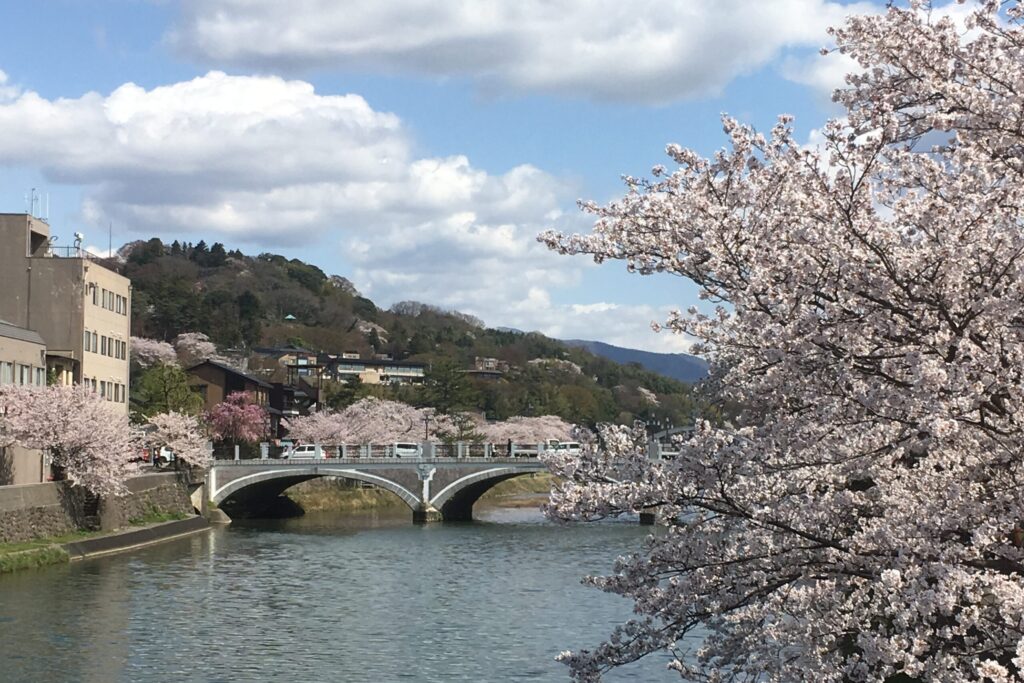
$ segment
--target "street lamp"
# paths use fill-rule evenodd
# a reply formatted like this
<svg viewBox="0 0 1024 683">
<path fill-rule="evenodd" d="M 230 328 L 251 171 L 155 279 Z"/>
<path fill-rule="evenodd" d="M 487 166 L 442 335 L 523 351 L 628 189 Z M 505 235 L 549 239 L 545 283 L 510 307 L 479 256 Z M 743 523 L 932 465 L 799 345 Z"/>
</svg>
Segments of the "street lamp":
<svg viewBox="0 0 1024 683">
<path fill-rule="evenodd" d="M 424 441 L 429 441 L 429 426 L 430 416 L 425 414 L 423 418 L 424 424 Z"/>
</svg>

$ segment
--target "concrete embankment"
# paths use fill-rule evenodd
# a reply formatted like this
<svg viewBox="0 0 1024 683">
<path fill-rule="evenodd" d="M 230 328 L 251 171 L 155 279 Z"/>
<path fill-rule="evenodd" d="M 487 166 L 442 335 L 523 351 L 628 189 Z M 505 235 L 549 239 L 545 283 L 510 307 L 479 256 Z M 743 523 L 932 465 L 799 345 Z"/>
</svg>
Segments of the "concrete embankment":
<svg viewBox="0 0 1024 683">
<path fill-rule="evenodd" d="M 209 521 L 201 516 L 194 516 L 189 518 L 159 523 L 136 529 L 129 529 L 63 544 L 63 548 L 71 561 L 131 550 L 209 530 Z"/>
<path fill-rule="evenodd" d="M 128 491 L 127 495 L 102 499 L 95 510 L 90 510 L 87 498 L 81 489 L 68 486 L 66 482 L 56 482 L 11 486 L 0 486 L 0 543 L 27 541 L 38 538 L 63 536 L 84 528 L 98 528 L 107 532 L 124 527 L 155 514 L 183 517 L 192 515 L 194 510 L 185 483 L 176 472 L 147 474 L 130 479 L 126 484 Z"/>
<path fill-rule="evenodd" d="M 18 543 L 0 544 L 0 574 L 26 569 L 70 562 L 134 549 L 206 531 L 210 526 L 209 521 L 199 515 L 186 518 L 156 523 L 109 533 L 81 531 L 64 537 L 40 538 Z"/>
<path fill-rule="evenodd" d="M 128 480 L 126 495 L 90 502 L 84 491 L 60 482 L 0 487 L 0 573 L 52 564 L 130 549 L 205 530 L 209 525 L 206 519 L 195 516 L 187 485 L 182 475 L 173 472 L 147 474 Z"/>
</svg>

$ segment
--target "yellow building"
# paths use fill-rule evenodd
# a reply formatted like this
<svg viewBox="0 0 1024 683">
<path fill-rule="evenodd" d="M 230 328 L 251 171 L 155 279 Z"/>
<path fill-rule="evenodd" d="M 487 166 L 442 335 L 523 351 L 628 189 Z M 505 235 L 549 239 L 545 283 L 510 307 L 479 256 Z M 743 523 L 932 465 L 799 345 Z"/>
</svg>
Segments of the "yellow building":
<svg viewBox="0 0 1024 683">
<path fill-rule="evenodd" d="M 25 214 L 0 214 L 0 318 L 16 326 L 37 332 L 45 342 L 48 368 L 63 383 L 87 384 L 121 411 L 128 412 L 128 395 L 131 288 L 129 280 L 103 265 L 103 261 L 80 248 L 80 239 L 57 240 L 44 220 Z M 73 247 L 58 243 L 73 241 Z"/>
</svg>

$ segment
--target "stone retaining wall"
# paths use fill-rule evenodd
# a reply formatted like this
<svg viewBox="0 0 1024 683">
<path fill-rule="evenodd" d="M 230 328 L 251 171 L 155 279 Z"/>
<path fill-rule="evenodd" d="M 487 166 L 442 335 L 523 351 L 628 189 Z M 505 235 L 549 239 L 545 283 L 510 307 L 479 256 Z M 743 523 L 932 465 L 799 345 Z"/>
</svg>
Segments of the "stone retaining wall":
<svg viewBox="0 0 1024 683">
<path fill-rule="evenodd" d="M 100 528 L 105 531 L 120 528 L 129 524 L 130 520 L 141 518 L 152 512 L 192 515 L 194 510 L 186 486 L 175 473 L 158 473 L 134 478 L 128 482 L 129 495 L 115 498 L 104 499 L 100 505 Z"/>
<path fill-rule="evenodd" d="M 63 535 L 84 527 L 86 522 L 83 512 L 84 495 L 82 491 L 68 486 L 63 481 L 13 486 L 0 486 L 0 542 L 11 542 L 43 537 Z M 127 484 L 130 493 L 126 496 L 104 500 L 100 504 L 100 528 L 110 530 L 127 525 L 132 518 L 140 518 L 151 512 L 192 514 L 193 510 L 186 486 L 175 473 L 156 473 L 133 478 Z"/>
</svg>

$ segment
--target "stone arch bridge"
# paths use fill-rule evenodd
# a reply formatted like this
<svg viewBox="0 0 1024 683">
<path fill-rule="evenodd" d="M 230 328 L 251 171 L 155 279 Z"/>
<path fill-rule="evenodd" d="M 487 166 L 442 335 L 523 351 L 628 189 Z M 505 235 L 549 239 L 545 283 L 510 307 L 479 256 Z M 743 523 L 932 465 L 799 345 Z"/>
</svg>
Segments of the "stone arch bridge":
<svg viewBox="0 0 1024 683">
<path fill-rule="evenodd" d="M 507 458 L 483 457 L 438 458 L 395 457 L 375 458 L 332 458 L 276 460 L 272 459 L 218 461 L 209 469 L 204 487 L 204 496 L 233 517 L 258 516 L 287 488 L 304 481 L 325 476 L 340 477 L 368 483 L 392 492 L 408 504 L 416 522 L 471 520 L 473 504 L 489 489 L 506 479 L 548 470 L 545 465 L 534 456 Z"/>
</svg>

